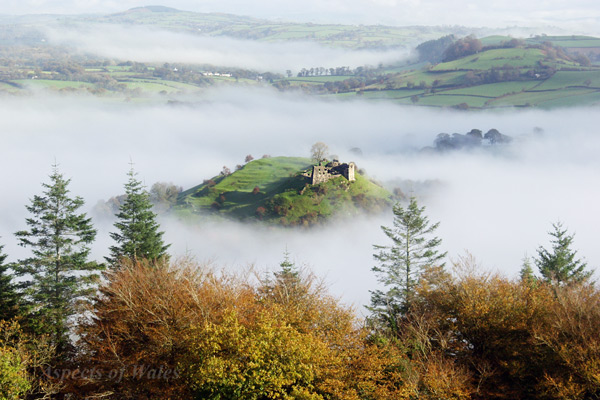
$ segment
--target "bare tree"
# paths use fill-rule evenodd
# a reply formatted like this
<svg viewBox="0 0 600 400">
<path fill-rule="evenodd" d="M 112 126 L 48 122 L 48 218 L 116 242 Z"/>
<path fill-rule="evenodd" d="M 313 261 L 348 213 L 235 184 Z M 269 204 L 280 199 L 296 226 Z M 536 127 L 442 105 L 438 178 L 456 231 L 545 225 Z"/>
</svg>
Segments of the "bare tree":
<svg viewBox="0 0 600 400">
<path fill-rule="evenodd" d="M 321 142 L 316 142 L 311 148 L 311 156 L 313 160 L 317 163 L 319 163 L 325 160 L 327 155 L 329 151 L 328 147 L 325 143 Z"/>
</svg>

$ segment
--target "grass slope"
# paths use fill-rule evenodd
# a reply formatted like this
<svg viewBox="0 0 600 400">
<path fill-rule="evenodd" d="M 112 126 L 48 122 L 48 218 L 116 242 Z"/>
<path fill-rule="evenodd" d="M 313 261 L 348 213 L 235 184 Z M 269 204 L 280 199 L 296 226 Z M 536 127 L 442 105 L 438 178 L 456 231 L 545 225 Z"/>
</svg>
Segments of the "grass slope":
<svg viewBox="0 0 600 400">
<path fill-rule="evenodd" d="M 418 106 L 439 107 L 472 108 L 476 109 L 502 107 L 530 107 L 551 108 L 597 104 L 600 96 L 600 65 L 579 64 L 573 55 L 550 54 L 545 48 L 525 47 L 514 48 L 493 48 L 449 62 L 423 66 L 419 69 L 407 69 L 392 72 L 383 80 L 367 85 L 363 88 L 336 94 L 345 99 L 358 98 L 357 93 L 364 99 L 391 100 L 401 104 L 414 104 Z M 595 49 L 600 55 L 600 39 L 581 36 L 569 36 L 567 37 L 551 37 L 553 43 L 570 46 L 565 49 L 578 49 L 598 45 Z M 488 37 L 481 41 L 489 44 L 500 43 L 505 37 Z M 534 39 L 526 41 L 535 45 Z"/>
<path fill-rule="evenodd" d="M 332 216 L 347 215 L 355 215 L 361 212 L 378 212 L 391 204 L 391 193 L 357 173 L 355 182 L 349 182 L 343 177 L 336 178 L 324 184 L 311 186 L 300 173 L 311 166 L 310 160 L 305 158 L 275 157 L 251 161 L 239 170 L 228 176 L 219 176 L 181 193 L 174 211 L 178 215 L 188 217 L 196 215 L 212 214 L 239 220 L 252 221 L 261 220 L 265 222 L 291 226 L 301 225 L 306 226 L 317 224 L 325 221 Z"/>
</svg>

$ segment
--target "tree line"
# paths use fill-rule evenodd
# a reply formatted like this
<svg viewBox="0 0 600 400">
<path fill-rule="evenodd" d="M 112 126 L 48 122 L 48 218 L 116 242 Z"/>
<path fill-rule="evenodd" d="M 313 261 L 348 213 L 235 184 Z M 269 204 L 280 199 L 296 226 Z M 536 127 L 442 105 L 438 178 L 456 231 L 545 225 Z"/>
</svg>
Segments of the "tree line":
<svg viewBox="0 0 600 400">
<path fill-rule="evenodd" d="M 232 273 L 199 264 L 187 258 L 171 259 L 147 193 L 131 168 L 125 188 L 126 197 L 118 211 L 109 254 L 102 263 L 89 261 L 89 247 L 97 235 L 89 217 L 79 211 L 84 200 L 70 195 L 67 180 L 54 165 L 50 180 L 28 206 L 27 229 L 15 232 L 20 245 L 31 250 L 31 257 L 10 264 L 0 246 L 0 398 L 213 399 L 592 399 L 600 396 L 600 293 L 591 279 L 591 271 L 572 248 L 574 238 L 560 222 L 552 225 L 550 249 L 540 246 L 533 260 L 525 260 L 518 279 L 480 271 L 471 257 L 465 256 L 446 267 L 447 253 L 442 250 L 442 240 L 434 235 L 440 223 L 432 223 L 413 196 L 407 205 L 395 204 L 392 225 L 381 227 L 389 242 L 374 245 L 374 268 L 381 287 L 372 291 L 366 320 L 330 294 L 320 278 L 293 263 L 287 251 L 277 271 Z"/>
</svg>

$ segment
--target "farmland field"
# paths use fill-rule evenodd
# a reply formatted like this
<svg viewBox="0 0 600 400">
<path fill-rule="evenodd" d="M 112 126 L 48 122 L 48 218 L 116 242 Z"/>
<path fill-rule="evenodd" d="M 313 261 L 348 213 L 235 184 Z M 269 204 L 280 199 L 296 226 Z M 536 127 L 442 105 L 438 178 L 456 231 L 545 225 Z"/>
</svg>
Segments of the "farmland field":
<svg viewBox="0 0 600 400">
<path fill-rule="evenodd" d="M 553 76 L 534 88 L 533 90 L 547 90 L 560 89 L 572 86 L 587 86 L 595 88 L 600 88 L 600 70 L 595 71 L 559 71 Z M 585 83 L 589 81 L 589 85 Z"/>
</svg>

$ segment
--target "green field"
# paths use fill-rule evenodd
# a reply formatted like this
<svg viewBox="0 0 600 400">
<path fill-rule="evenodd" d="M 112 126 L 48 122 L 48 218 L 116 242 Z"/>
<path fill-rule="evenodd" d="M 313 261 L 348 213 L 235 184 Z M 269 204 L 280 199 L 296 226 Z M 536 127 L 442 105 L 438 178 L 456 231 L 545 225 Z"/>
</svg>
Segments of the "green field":
<svg viewBox="0 0 600 400">
<path fill-rule="evenodd" d="M 364 91 L 362 95 L 363 98 L 372 99 L 394 99 L 409 98 L 415 95 L 420 95 L 425 92 L 421 89 L 417 89 L 415 90 L 388 90 L 368 91 Z"/>
<path fill-rule="evenodd" d="M 594 71 L 559 71 L 553 76 L 534 88 L 533 90 L 550 90 L 561 89 L 575 86 L 596 88 L 600 88 L 600 70 Z"/>
<path fill-rule="evenodd" d="M 290 82 L 290 83 L 294 82 L 311 83 L 317 83 L 322 84 L 326 82 L 332 82 L 341 81 L 352 78 L 352 76 L 332 76 L 328 75 L 326 76 L 321 76 L 299 77 L 292 77 L 283 79 Z"/>
<path fill-rule="evenodd" d="M 390 205 L 391 195 L 386 190 L 358 174 L 355 182 L 348 182 L 345 178 L 340 177 L 323 184 L 311 186 L 300 173 L 311 166 L 310 160 L 305 158 L 275 157 L 251 161 L 239 170 L 228 176 L 218 176 L 209 181 L 185 191 L 180 194 L 174 213 L 181 216 L 195 216 L 215 215 L 242 220 L 257 220 L 284 225 L 311 225 L 325 221 L 331 216 L 347 213 L 354 214 L 361 212 L 381 210 Z"/>
<path fill-rule="evenodd" d="M 430 86 L 436 81 L 440 81 L 440 84 L 452 85 L 461 84 L 464 79 L 464 73 L 455 71 L 447 72 L 436 72 L 434 73 L 427 70 L 420 70 L 416 71 L 410 71 L 398 74 L 389 80 L 395 88 L 404 87 L 410 82 L 415 85 L 418 85 L 422 82 Z"/>
<path fill-rule="evenodd" d="M 457 106 L 463 103 L 468 105 L 469 107 L 473 107 L 480 108 L 485 106 L 487 101 L 491 100 L 483 97 L 473 96 L 447 95 L 439 94 L 441 95 L 427 95 L 419 98 L 418 105 L 428 106 L 447 107 L 452 107 Z"/>
<path fill-rule="evenodd" d="M 453 61 L 430 66 L 425 65 L 420 69 L 406 67 L 398 68 L 396 73 L 387 71 L 386 79 L 353 91 L 362 96 L 354 96 L 350 93 L 340 93 L 335 96 L 347 99 L 388 100 L 403 104 L 413 104 L 418 106 L 439 107 L 484 108 L 505 107 L 509 106 L 550 108 L 575 105 L 596 104 L 597 100 L 595 92 L 600 89 L 600 66 L 581 65 L 571 59 L 569 55 L 564 53 L 553 54 L 550 61 L 546 49 L 531 48 L 493 48 Z M 512 38 L 497 36 L 488 38 L 485 42 L 491 44 L 497 44 Z M 581 37 L 582 41 L 590 42 L 596 38 Z M 569 40 L 579 40 L 569 36 Z"/>
<path fill-rule="evenodd" d="M 534 43 L 538 43 L 549 42 L 556 45 L 566 48 L 585 48 L 600 47 L 600 39 L 598 38 L 587 36 L 581 36 L 573 35 L 571 36 L 544 36 L 528 39 L 527 38 L 527 42 Z"/>
<path fill-rule="evenodd" d="M 564 97 L 543 101 L 538 104 L 539 107 L 545 109 L 551 109 L 559 107 L 580 106 L 596 106 L 600 104 L 600 91 L 591 92 L 582 94 L 578 94 L 575 96 Z"/>
<path fill-rule="evenodd" d="M 449 94 L 456 95 L 467 95 L 480 96 L 490 98 L 494 98 L 512 93 L 516 93 L 530 89 L 538 85 L 539 81 L 515 81 L 513 82 L 505 82 L 489 84 L 485 84 L 457 89 L 440 91 L 440 94 L 449 95 Z"/>
<path fill-rule="evenodd" d="M 566 89 L 568 90 L 539 92 L 525 92 L 510 96 L 502 97 L 491 101 L 491 106 L 535 106 L 552 101 L 560 101 L 563 106 L 568 105 L 577 105 L 581 104 L 581 99 L 587 97 L 580 97 L 583 96 L 587 96 L 598 91 L 590 89 Z"/>
<path fill-rule="evenodd" d="M 506 65 L 517 68 L 534 66 L 539 61 L 545 60 L 546 56 L 542 50 L 538 49 L 530 49 L 513 48 L 509 49 L 495 49 L 476 54 L 452 61 L 438 64 L 432 68 L 432 71 L 467 70 L 487 70 L 493 67 L 502 67 Z"/>
<path fill-rule="evenodd" d="M 29 79 L 27 80 L 15 80 L 14 82 L 24 86 L 24 87 L 31 88 L 52 89 L 56 90 L 65 89 L 82 89 L 91 88 L 95 86 L 87 82 L 73 81 L 54 80 L 38 79 Z"/>
<path fill-rule="evenodd" d="M 199 90 L 199 87 L 189 84 L 178 82 L 172 81 L 156 80 L 136 79 L 132 79 L 128 81 L 120 81 L 120 83 L 126 84 L 128 89 L 134 89 L 138 88 L 146 92 L 152 92 L 150 93 L 166 91 L 168 93 L 184 91 L 195 91 Z"/>
</svg>

